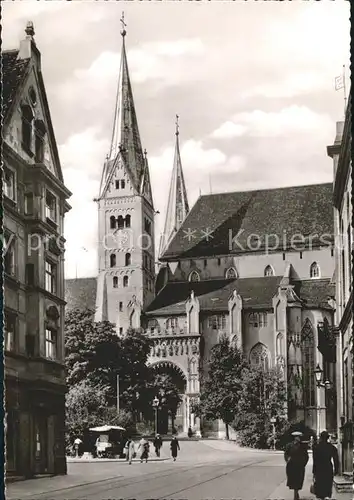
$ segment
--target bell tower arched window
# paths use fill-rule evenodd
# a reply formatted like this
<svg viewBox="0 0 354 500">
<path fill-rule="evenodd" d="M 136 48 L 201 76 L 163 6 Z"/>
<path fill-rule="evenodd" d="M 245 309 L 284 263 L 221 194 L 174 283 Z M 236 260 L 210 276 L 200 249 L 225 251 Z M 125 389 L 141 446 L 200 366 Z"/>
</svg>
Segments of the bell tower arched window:
<svg viewBox="0 0 354 500">
<path fill-rule="evenodd" d="M 319 278 L 320 276 L 320 270 L 318 264 L 315 262 L 311 264 L 310 269 L 310 277 L 313 278 Z"/>
<path fill-rule="evenodd" d="M 111 216 L 110 219 L 110 227 L 111 229 L 115 229 L 116 227 L 116 220 L 114 216 Z"/>
<path fill-rule="evenodd" d="M 129 280 L 128 276 L 124 276 L 123 279 L 123 287 L 128 287 L 129 281 Z"/>
<path fill-rule="evenodd" d="M 111 254 L 110 257 L 110 267 L 115 267 L 116 265 L 116 256 L 115 254 Z"/>
<path fill-rule="evenodd" d="M 113 277 L 113 286 L 114 288 L 118 288 L 118 277 L 114 276 L 116 277 Z"/>
<path fill-rule="evenodd" d="M 264 276 L 267 277 L 274 276 L 274 271 L 272 267 L 273 266 L 267 265 L 264 271 Z"/>
<path fill-rule="evenodd" d="M 198 272 L 196 271 L 192 271 L 189 276 L 189 281 L 194 282 L 200 281 L 200 277 Z"/>
<path fill-rule="evenodd" d="M 122 215 L 120 215 L 117 220 L 118 222 L 118 229 L 123 229 L 124 227 L 124 219 Z"/>
<path fill-rule="evenodd" d="M 126 254 L 125 255 L 125 266 L 130 266 L 131 264 L 131 255 L 132 254 L 128 253 Z"/>
<path fill-rule="evenodd" d="M 126 215 L 125 220 L 125 226 L 126 228 L 130 228 L 131 226 L 131 217 L 128 213 L 128 215 Z"/>
</svg>

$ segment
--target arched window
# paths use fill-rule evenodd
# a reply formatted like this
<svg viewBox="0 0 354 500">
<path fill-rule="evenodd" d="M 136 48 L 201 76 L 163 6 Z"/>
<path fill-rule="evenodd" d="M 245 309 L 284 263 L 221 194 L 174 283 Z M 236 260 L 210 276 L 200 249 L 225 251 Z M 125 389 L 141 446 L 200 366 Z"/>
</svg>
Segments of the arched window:
<svg viewBox="0 0 354 500">
<path fill-rule="evenodd" d="M 131 217 L 128 213 L 128 215 L 126 215 L 125 220 L 125 226 L 126 228 L 130 228 L 131 226 Z"/>
<path fill-rule="evenodd" d="M 276 342 L 276 352 L 277 356 L 282 356 L 284 353 L 284 338 L 282 333 L 280 333 L 277 335 Z"/>
<path fill-rule="evenodd" d="M 236 270 L 232 267 L 228 269 L 227 270 L 225 275 L 226 279 L 235 279 L 237 278 L 237 274 Z"/>
<path fill-rule="evenodd" d="M 189 281 L 194 282 L 200 281 L 200 277 L 198 272 L 196 271 L 192 271 L 189 276 Z"/>
<path fill-rule="evenodd" d="M 315 379 L 314 375 L 315 353 L 315 342 L 313 328 L 309 319 L 306 319 L 305 323 L 302 329 L 301 336 L 302 371 L 303 400 L 305 407 L 314 406 L 315 404 Z"/>
<path fill-rule="evenodd" d="M 268 348 L 263 344 L 261 343 L 257 343 L 251 350 L 249 358 L 252 365 L 260 365 L 262 366 L 264 370 L 268 370 L 270 367 L 270 357 Z"/>
<path fill-rule="evenodd" d="M 178 318 L 174 317 L 173 317 L 166 319 L 166 327 L 167 329 L 171 328 L 172 329 L 177 328 L 178 324 Z"/>
<path fill-rule="evenodd" d="M 111 254 L 110 257 L 110 267 L 115 267 L 116 265 L 116 256 L 115 254 Z"/>
<path fill-rule="evenodd" d="M 114 288 L 118 288 L 118 277 L 113 277 L 113 286 Z"/>
<path fill-rule="evenodd" d="M 124 227 L 124 219 L 122 215 L 121 215 L 119 216 L 118 217 L 118 229 L 123 229 Z"/>
<path fill-rule="evenodd" d="M 21 109 L 22 111 L 22 115 L 21 119 L 22 123 L 22 144 L 24 148 L 27 152 L 32 152 L 32 124 L 34 116 L 31 107 L 28 105 L 23 105 Z"/>
<path fill-rule="evenodd" d="M 315 262 L 311 264 L 310 269 L 310 277 L 313 278 L 319 278 L 320 274 L 320 270 L 318 264 Z"/>
<path fill-rule="evenodd" d="M 35 123 L 35 159 L 36 163 L 43 163 L 44 159 L 44 137 L 46 132 L 44 124 L 42 120 L 36 120 Z"/>
<path fill-rule="evenodd" d="M 129 280 L 128 276 L 124 276 L 123 279 L 123 287 L 128 287 L 129 281 Z"/>
<path fill-rule="evenodd" d="M 115 229 L 116 227 L 116 220 L 114 216 L 111 216 L 110 219 L 110 227 L 111 229 Z"/>
<path fill-rule="evenodd" d="M 274 276 L 274 272 L 273 268 L 269 265 L 267 265 L 264 271 L 264 276 L 267 277 Z"/>
<path fill-rule="evenodd" d="M 190 362 L 190 373 L 192 374 L 196 374 L 197 372 L 197 362 L 195 358 L 192 358 Z"/>
<path fill-rule="evenodd" d="M 151 333 L 154 333 L 156 329 L 158 332 L 159 330 L 159 324 L 157 320 L 155 319 L 150 319 L 147 326 Z"/>
<path fill-rule="evenodd" d="M 131 255 L 132 254 L 128 253 L 126 254 L 125 255 L 125 266 L 130 266 L 131 264 Z"/>
</svg>

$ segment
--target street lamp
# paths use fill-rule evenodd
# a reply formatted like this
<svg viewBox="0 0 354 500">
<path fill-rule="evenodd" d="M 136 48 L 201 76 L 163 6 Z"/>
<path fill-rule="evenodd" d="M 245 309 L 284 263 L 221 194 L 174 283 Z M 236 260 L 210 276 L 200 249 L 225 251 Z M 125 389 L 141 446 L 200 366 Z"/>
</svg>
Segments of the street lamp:
<svg viewBox="0 0 354 500">
<path fill-rule="evenodd" d="M 272 424 L 273 434 L 273 450 L 275 450 L 275 443 L 276 433 L 276 429 L 275 425 L 277 420 L 276 417 L 272 417 L 270 420 L 271 424 Z"/>
<path fill-rule="evenodd" d="M 321 368 L 319 364 L 318 363 L 314 372 L 317 388 L 324 388 L 325 390 L 329 390 L 332 388 L 332 384 L 327 378 L 324 382 L 323 380 L 323 376 L 324 372 L 322 368 Z M 319 435 L 320 427 L 320 405 L 318 400 L 317 405 L 317 429 Z"/>
<path fill-rule="evenodd" d="M 155 413 L 155 435 L 157 434 L 158 426 L 158 415 L 159 403 L 160 403 L 159 399 L 155 396 L 155 397 L 152 403 Z"/>
</svg>

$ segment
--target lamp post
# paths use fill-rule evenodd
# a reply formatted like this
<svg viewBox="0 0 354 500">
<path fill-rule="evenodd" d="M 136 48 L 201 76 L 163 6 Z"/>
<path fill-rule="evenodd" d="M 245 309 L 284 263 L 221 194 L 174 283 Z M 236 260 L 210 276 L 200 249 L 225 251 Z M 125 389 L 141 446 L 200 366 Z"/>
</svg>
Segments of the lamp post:
<svg viewBox="0 0 354 500">
<path fill-rule="evenodd" d="M 160 403 L 159 399 L 155 396 L 155 397 L 152 403 L 155 413 L 155 435 L 157 434 L 158 426 L 158 415 L 159 403 Z"/>
<path fill-rule="evenodd" d="M 275 451 L 276 448 L 275 447 L 276 432 L 276 428 L 275 425 L 277 420 L 276 417 L 272 417 L 270 420 L 271 424 L 272 424 L 273 436 L 273 450 Z"/>
<path fill-rule="evenodd" d="M 332 385 L 332 384 L 327 378 L 324 382 L 323 379 L 323 374 L 324 374 L 323 370 L 320 366 L 318 363 L 314 372 L 317 388 L 323 388 L 327 390 L 331 389 Z M 320 409 L 319 399 L 317 402 L 317 433 L 319 436 L 320 432 Z"/>
</svg>

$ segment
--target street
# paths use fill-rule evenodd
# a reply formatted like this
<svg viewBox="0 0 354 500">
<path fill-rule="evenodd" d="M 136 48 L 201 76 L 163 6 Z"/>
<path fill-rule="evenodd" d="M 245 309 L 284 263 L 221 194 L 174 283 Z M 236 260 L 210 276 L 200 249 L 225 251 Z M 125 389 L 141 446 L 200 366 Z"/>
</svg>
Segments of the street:
<svg viewBox="0 0 354 500">
<path fill-rule="evenodd" d="M 181 450 L 176 462 L 168 457 L 168 443 L 164 443 L 161 460 L 141 464 L 138 460 L 131 465 L 125 462 L 109 461 L 81 462 L 68 463 L 68 476 L 37 479 L 13 483 L 7 487 L 6 498 L 13 499 L 121 499 L 188 499 L 192 500 L 207 499 L 240 499 L 245 500 L 292 499 L 292 492 L 285 487 L 285 471 L 283 455 L 276 452 L 246 450 L 238 448 L 235 444 L 221 441 L 195 442 L 182 441 Z M 309 489 L 311 478 L 311 462 L 307 468 L 307 476 L 301 498 L 312 499 Z M 349 500 L 351 494 L 339 495 L 334 492 L 333 497 L 339 500 Z"/>
</svg>

